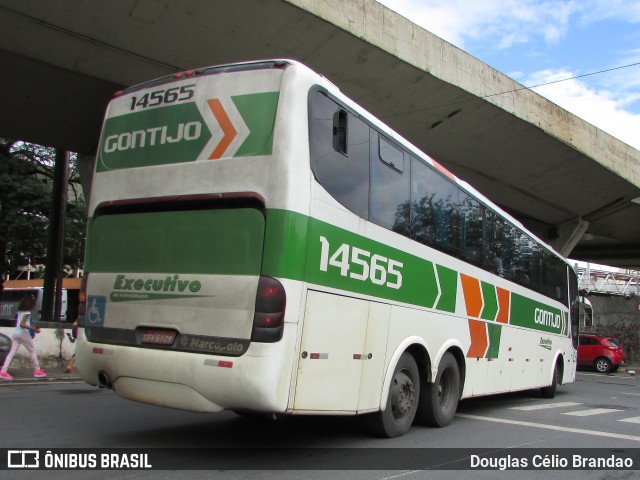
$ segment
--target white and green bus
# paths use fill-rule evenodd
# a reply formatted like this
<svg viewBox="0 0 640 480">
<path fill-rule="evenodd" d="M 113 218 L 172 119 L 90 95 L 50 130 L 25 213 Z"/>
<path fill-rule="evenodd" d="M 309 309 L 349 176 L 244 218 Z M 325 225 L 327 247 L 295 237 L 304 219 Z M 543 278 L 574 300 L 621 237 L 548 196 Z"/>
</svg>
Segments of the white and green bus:
<svg viewBox="0 0 640 480">
<path fill-rule="evenodd" d="M 546 396 L 555 396 L 556 385 L 574 381 L 577 343 L 577 278 L 568 263 L 485 197 L 436 163 L 347 97 L 327 79 L 294 60 L 273 60 L 212 67 L 177 74 L 120 91 L 109 105 L 102 132 L 91 191 L 80 341 L 77 350 L 80 374 L 88 383 L 112 388 L 124 398 L 156 405 L 201 412 L 233 411 L 284 414 L 365 415 L 383 436 L 401 436 L 414 422 L 443 427 L 452 421 L 460 398 L 537 388 Z"/>
</svg>

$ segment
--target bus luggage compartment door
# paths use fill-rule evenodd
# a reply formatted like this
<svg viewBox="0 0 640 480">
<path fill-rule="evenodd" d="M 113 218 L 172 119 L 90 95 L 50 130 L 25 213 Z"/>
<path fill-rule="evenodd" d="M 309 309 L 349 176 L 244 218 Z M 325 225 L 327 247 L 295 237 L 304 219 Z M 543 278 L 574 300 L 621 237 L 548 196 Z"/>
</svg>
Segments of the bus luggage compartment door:
<svg viewBox="0 0 640 480">
<path fill-rule="evenodd" d="M 375 409 L 379 404 L 389 317 L 389 306 L 332 294 L 308 291 L 295 392 L 294 411 L 324 411 L 354 413 L 363 409 Z M 376 328 L 369 326 L 375 320 Z"/>
</svg>

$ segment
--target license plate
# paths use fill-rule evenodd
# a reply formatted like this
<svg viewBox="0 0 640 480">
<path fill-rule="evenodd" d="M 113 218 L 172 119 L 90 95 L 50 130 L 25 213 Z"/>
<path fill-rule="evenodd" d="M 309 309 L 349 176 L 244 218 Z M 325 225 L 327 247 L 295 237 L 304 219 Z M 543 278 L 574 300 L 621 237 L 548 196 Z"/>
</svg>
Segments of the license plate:
<svg viewBox="0 0 640 480">
<path fill-rule="evenodd" d="M 175 339 L 176 335 L 176 331 L 164 330 L 145 330 L 142 335 L 141 342 L 145 344 L 172 345 Z"/>
</svg>

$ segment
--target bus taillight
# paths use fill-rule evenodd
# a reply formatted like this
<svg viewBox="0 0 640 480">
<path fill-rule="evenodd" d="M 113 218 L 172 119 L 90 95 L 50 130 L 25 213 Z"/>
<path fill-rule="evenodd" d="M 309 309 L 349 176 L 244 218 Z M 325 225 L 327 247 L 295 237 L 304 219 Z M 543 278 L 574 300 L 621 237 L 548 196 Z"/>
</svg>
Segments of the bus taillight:
<svg viewBox="0 0 640 480">
<path fill-rule="evenodd" d="M 82 278 L 80 289 L 79 292 L 78 315 L 83 318 L 86 314 L 86 302 L 87 298 L 86 297 L 87 285 L 89 274 L 86 272 Z"/>
<path fill-rule="evenodd" d="M 270 277 L 260 276 L 256 298 L 255 309 L 251 341 L 259 342 L 271 343 L 279 341 L 282 337 L 284 328 L 284 317 L 286 302 L 286 295 L 283 285 L 277 280 Z"/>
</svg>

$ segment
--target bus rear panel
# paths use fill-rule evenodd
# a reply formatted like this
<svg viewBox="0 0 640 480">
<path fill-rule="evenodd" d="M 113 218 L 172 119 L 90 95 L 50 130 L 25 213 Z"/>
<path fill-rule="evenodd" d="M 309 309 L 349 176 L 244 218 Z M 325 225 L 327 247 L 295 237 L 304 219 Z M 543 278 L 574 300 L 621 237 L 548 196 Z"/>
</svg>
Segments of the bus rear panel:
<svg viewBox="0 0 640 480">
<path fill-rule="evenodd" d="M 152 404 L 197 411 L 218 411 L 224 408 L 270 411 L 286 410 L 289 386 L 278 379 L 291 376 L 291 346 L 285 333 L 290 327 L 285 322 L 286 287 L 277 279 L 261 276 L 267 215 L 274 196 L 262 180 L 277 169 L 272 147 L 284 64 L 269 62 L 248 65 L 188 72 L 179 78 L 166 78 L 124 91 L 111 102 L 104 123 L 91 197 L 85 275 L 84 334 L 78 345 L 79 371 L 87 382 L 111 387 L 123 397 Z"/>
</svg>

